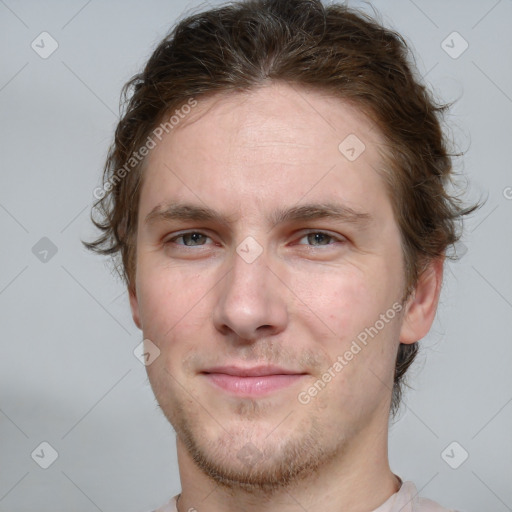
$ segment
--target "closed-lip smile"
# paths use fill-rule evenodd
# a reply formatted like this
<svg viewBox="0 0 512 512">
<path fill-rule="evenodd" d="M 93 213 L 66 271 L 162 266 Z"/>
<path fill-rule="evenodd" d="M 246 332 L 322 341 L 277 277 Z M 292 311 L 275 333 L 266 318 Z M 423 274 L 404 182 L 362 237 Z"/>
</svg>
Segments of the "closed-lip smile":
<svg viewBox="0 0 512 512">
<path fill-rule="evenodd" d="M 235 395 L 244 396 L 261 396 L 281 389 L 289 386 L 296 382 L 306 375 L 305 372 L 293 370 L 271 365 L 263 365 L 251 367 L 247 367 L 232 365 L 227 365 L 208 368 L 199 373 L 205 376 L 210 383 L 216 387 Z"/>
</svg>

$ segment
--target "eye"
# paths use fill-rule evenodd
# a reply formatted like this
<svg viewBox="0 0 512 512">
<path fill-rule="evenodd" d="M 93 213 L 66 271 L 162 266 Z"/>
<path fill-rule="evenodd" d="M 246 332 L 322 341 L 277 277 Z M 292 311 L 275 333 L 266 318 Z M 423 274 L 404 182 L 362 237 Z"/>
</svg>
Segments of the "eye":
<svg viewBox="0 0 512 512">
<path fill-rule="evenodd" d="M 340 237 L 336 237 L 328 233 L 321 231 L 316 231 L 307 233 L 301 238 L 299 240 L 299 245 L 307 245 L 300 243 L 303 240 L 307 240 L 307 244 L 309 244 L 314 247 L 318 247 L 322 246 L 333 245 L 334 242 L 338 242 L 342 243 L 345 241 Z"/>
<path fill-rule="evenodd" d="M 329 233 L 322 231 L 313 231 L 305 234 L 298 240 L 298 245 L 307 245 L 313 247 L 319 247 L 333 245 L 336 243 L 342 243 L 345 241 L 343 237 L 339 236 L 335 236 Z M 189 231 L 174 236 L 165 240 L 164 241 L 164 245 L 173 244 L 177 246 L 188 247 L 204 246 L 207 245 L 207 240 L 211 240 L 211 238 L 202 232 L 194 231 Z"/>
<path fill-rule="evenodd" d="M 178 235 L 164 241 L 164 244 L 168 244 L 171 243 L 188 247 L 191 247 L 205 245 L 206 240 L 210 238 L 204 234 L 200 232 L 191 231 L 191 232 L 182 233 Z M 182 243 L 177 241 L 182 240 Z"/>
</svg>

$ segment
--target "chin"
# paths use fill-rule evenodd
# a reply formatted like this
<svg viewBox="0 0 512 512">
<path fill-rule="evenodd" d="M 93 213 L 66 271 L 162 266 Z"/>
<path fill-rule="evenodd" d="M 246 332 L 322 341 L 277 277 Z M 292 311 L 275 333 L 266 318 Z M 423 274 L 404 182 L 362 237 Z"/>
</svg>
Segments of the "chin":
<svg viewBox="0 0 512 512">
<path fill-rule="evenodd" d="M 291 488 L 315 473 L 319 467 L 326 464 L 341 452 L 343 443 L 339 440 L 333 439 L 314 417 L 309 416 L 292 425 L 280 426 L 279 422 L 259 421 L 255 418 L 238 420 L 232 425 L 218 423 L 209 416 L 203 418 L 204 410 L 200 415 L 193 414 L 189 408 L 177 405 L 168 417 L 176 431 L 178 442 L 195 465 L 215 483 L 227 489 L 242 489 L 249 494 L 256 494 L 269 497 L 285 488 Z M 252 415 L 258 409 L 248 403 L 244 405 L 244 410 Z M 205 424 L 214 421 L 208 429 Z M 327 439 L 331 439 L 331 444 L 326 444 Z"/>
</svg>

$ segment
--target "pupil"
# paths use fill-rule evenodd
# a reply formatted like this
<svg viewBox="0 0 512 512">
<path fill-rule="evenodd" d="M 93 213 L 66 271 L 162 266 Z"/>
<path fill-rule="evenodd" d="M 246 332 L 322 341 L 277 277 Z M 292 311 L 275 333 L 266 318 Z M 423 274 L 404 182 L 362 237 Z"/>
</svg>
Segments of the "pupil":
<svg viewBox="0 0 512 512">
<path fill-rule="evenodd" d="M 187 236 L 189 236 L 189 240 L 194 244 L 198 242 L 202 236 L 200 233 L 192 233 Z"/>
<path fill-rule="evenodd" d="M 326 235 L 322 233 L 315 233 L 311 235 L 313 238 L 312 240 L 314 244 L 316 243 L 320 244 L 327 239 L 327 235 Z"/>
</svg>

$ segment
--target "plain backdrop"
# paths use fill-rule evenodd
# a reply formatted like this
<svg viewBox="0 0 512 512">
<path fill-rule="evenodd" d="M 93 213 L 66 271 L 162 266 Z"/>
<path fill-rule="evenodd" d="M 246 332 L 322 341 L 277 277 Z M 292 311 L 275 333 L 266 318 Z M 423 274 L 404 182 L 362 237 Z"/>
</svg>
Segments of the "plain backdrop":
<svg viewBox="0 0 512 512">
<path fill-rule="evenodd" d="M 187 0 L 111 1 L 46 1 L 0 0 L 0 75 L 1 149 L 0 224 L 2 231 L 0 274 L 1 353 L 0 364 L 0 511 L 142 512 L 158 506 L 180 491 L 175 451 L 175 434 L 162 415 L 151 392 L 143 364 L 132 353 L 143 337 L 132 322 L 124 286 L 112 273 L 106 259 L 87 253 L 79 241 L 94 236 L 88 213 L 118 117 L 119 94 L 123 84 L 139 70 L 168 29 L 185 14 L 220 2 L 202 3 Z M 512 140 L 512 1 L 379 0 L 372 3 L 385 23 L 402 33 L 415 51 L 419 73 L 443 101 L 456 101 L 447 120 L 455 143 L 467 154 L 454 163 L 470 180 L 468 199 L 487 198 L 485 205 L 467 222 L 460 262 L 447 264 L 445 285 L 436 322 L 410 375 L 411 388 L 390 433 L 390 460 L 394 472 L 415 482 L 421 494 L 466 512 L 503 512 L 512 510 L 512 184 L 511 150 Z"/>
</svg>

